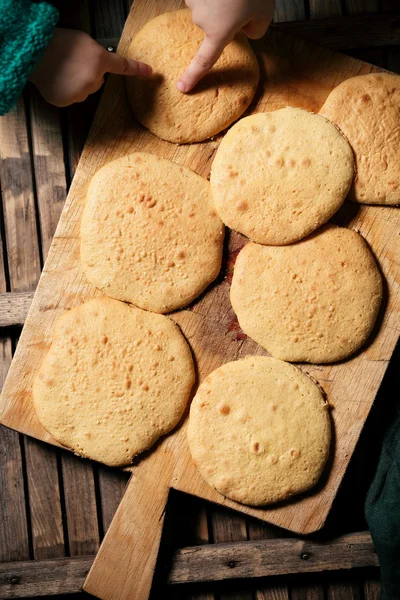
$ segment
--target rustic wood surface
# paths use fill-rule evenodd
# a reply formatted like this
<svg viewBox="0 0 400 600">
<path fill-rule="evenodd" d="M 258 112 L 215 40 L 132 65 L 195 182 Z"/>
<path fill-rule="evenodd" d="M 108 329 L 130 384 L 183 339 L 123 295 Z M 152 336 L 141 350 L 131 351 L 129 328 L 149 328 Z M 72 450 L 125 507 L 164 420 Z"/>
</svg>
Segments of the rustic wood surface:
<svg viewBox="0 0 400 600">
<path fill-rule="evenodd" d="M 170 559 L 170 565 L 167 580 L 168 585 L 254 578 L 302 573 L 348 570 L 357 567 L 376 567 L 379 563 L 368 531 L 341 536 L 328 544 L 289 538 L 212 544 L 176 549 Z M 0 597 L 23 598 L 27 596 L 54 595 L 62 591 L 66 593 L 78 592 L 95 557 L 86 555 L 81 557 L 19 562 L 0 564 Z M 275 597 L 285 597 L 284 586 L 275 586 L 274 593 Z M 241 595 L 252 599 L 254 594 L 250 591 Z"/>
<path fill-rule="evenodd" d="M 100 539 L 107 527 L 124 489 L 127 475 L 80 460 L 32 439 L 30 444 L 46 450 L 54 458 L 49 461 L 36 461 L 26 461 L 24 437 L 2 427 L 0 433 L 0 561 L 20 560 L 43 556 L 61 556 L 69 554 L 69 534 L 73 535 L 74 527 L 68 530 L 64 499 L 69 496 L 70 512 L 74 512 L 74 502 L 79 503 L 80 490 L 75 488 L 72 482 L 65 481 L 60 459 L 67 455 L 76 465 L 85 463 L 93 475 L 93 484 L 86 487 L 86 498 L 90 499 L 85 514 L 97 509 L 97 520 Z M 48 196 L 49 202 L 62 203 L 62 194 L 57 192 L 59 184 L 67 188 L 76 167 L 96 103 L 96 98 L 91 98 L 86 103 L 64 110 L 49 109 L 43 102 L 41 126 L 36 128 L 35 148 L 49 155 L 55 153 L 40 142 L 41 132 L 48 118 L 52 123 L 52 137 L 45 143 L 64 148 L 64 154 L 57 152 L 58 164 L 47 175 L 47 183 L 52 192 Z M 128 7 L 128 1 L 116 0 L 111 12 L 107 2 L 94 2 L 89 11 L 89 3 L 73 1 L 62 3 L 64 25 L 85 29 L 97 37 L 115 37 L 120 30 Z M 187 546 L 189 535 L 191 543 L 213 541 L 211 523 L 232 513 L 216 511 L 204 501 L 192 502 L 186 495 L 180 495 L 179 507 L 172 506 L 176 521 L 183 521 L 191 527 L 177 528 L 175 542 L 179 544 L 184 537 Z M 248 584 L 255 598 L 318 598 L 329 592 L 345 598 L 354 597 L 354 587 L 344 588 L 342 583 L 334 593 L 334 582 L 339 580 L 337 575 L 328 580 L 297 583 L 293 580 L 280 582 L 277 592 L 275 584 Z M 0 293 L 11 290 L 9 265 L 16 255 L 20 274 L 32 268 L 33 261 L 28 251 L 17 253 L 11 219 L 5 223 L 0 221 Z M 23 240 L 35 221 L 33 230 L 38 238 L 40 252 L 42 240 L 37 228 L 41 226 L 35 180 L 32 185 L 23 187 L 23 194 L 29 195 L 29 188 L 34 191 L 35 211 L 28 213 L 26 208 L 17 210 L 16 224 Z M 25 131 L 34 170 L 31 174 L 33 178 L 42 181 L 36 172 L 42 158 L 35 159 L 33 153 L 32 90 L 27 90 L 24 107 L 18 111 L 19 130 Z M 311 14 L 308 2 L 278 0 L 275 21 L 294 20 L 323 15 L 318 13 Z M 346 489 L 351 490 L 337 525 L 330 525 L 327 529 L 334 531 L 345 521 L 349 506 L 354 506 L 356 522 L 362 525 L 362 495 L 353 494 L 357 487 L 351 477 L 340 492 L 340 498 L 346 497 Z M 357 51 L 357 57 L 400 71 L 400 51 L 395 48 L 380 50 Z M 378 8 L 378 2 L 347 1 L 340 6 L 349 14 L 399 9 L 396 2 L 385 0 Z M 14 173 L 20 172 L 19 157 L 5 149 L 2 136 L 0 141 L 1 149 L 1 182 L 4 191 L 4 170 L 12 168 Z M 353 579 L 366 599 L 378 598 L 379 590 L 376 574 L 371 573 L 365 583 L 355 575 Z M 3 359 L 1 372 L 6 373 L 19 332 L 7 331 L 13 338 L 4 337 L 1 341 Z M 260 536 L 268 537 L 271 532 L 281 537 L 285 533 L 247 518 L 247 537 L 252 536 L 255 523 Z M 369 428 L 374 432 L 363 453 L 375 443 L 374 461 L 379 444 L 376 440 L 376 425 L 387 416 L 380 414 Z M 192 589 L 179 598 L 215 598 L 210 587 L 197 593 Z M 364 44 L 376 45 L 371 36 L 375 17 L 382 23 L 380 15 L 371 15 Z M 21 188 L 20 179 L 11 177 L 11 198 L 20 194 Z M 358 453 L 356 474 L 366 468 L 361 449 Z M 32 473 L 41 469 L 42 476 L 38 475 L 36 489 L 42 493 L 33 493 Z M 32 514 L 42 515 L 42 524 L 32 529 Z M 11 121 L 11 132 L 16 120 L 14 114 L 2 119 Z M 161 593 L 160 597 L 176 597 L 169 587 L 168 593 Z M 56 517 L 53 524 L 51 514 L 57 515 L 57 502 L 62 522 Z M 387 388 L 380 396 L 381 405 L 388 393 Z M 238 597 L 236 588 L 231 588 L 230 597 Z M 56 522 L 58 530 L 63 532 L 61 536 L 53 528 Z M 12 167 L 10 159 L 16 159 L 18 163 Z"/>
</svg>

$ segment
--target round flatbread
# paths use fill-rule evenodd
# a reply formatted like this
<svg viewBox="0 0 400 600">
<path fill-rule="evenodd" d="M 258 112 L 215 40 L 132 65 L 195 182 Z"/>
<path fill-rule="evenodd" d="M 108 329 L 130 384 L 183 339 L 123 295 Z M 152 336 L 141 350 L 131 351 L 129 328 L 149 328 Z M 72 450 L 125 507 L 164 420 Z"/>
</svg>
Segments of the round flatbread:
<svg viewBox="0 0 400 600">
<path fill-rule="evenodd" d="M 277 358 L 295 362 L 328 363 L 344 359 L 356 352 L 367 340 L 375 324 L 382 298 L 382 279 L 374 258 L 362 237 L 353 231 L 329 225 L 296 244 L 281 247 L 265 246 L 249 243 L 240 251 L 235 265 L 230 296 L 232 305 L 243 331 Z"/>
<path fill-rule="evenodd" d="M 144 309 L 161 313 L 166 313 L 189 304 L 217 277 L 221 266 L 224 232 L 224 227 L 215 210 L 208 181 L 190 170 L 168 160 L 144 153 L 136 153 L 108 163 L 96 173 L 89 186 L 81 227 L 81 259 L 82 267 L 89 281 L 109 296 L 132 303 Z"/>
<path fill-rule="evenodd" d="M 162 436 L 176 426 L 185 410 L 194 381 L 194 368 L 190 350 L 178 327 L 167 317 L 144 311 L 109 298 L 101 298 L 92 300 L 67 312 L 57 321 L 52 344 L 44 359 L 33 386 L 33 400 L 38 418 L 47 431 L 59 442 L 78 454 L 112 466 L 122 466 L 130 463 L 135 455 L 148 449 Z"/>
<path fill-rule="evenodd" d="M 245 35 L 241 32 L 236 35 L 233 41 L 226 46 L 219 59 L 209 73 L 196 85 L 192 92 L 183 95 L 176 86 L 178 80 L 196 54 L 204 37 L 203 31 L 193 24 L 190 10 L 186 9 L 162 14 L 148 22 L 134 38 L 128 49 L 127 56 L 132 59 L 147 63 L 153 68 L 152 77 L 141 78 L 133 77 L 126 78 L 128 97 L 135 116 L 143 125 L 160 138 L 177 143 L 198 142 L 211 137 L 224 129 L 240 117 L 249 105 L 255 94 L 259 79 L 259 70 L 258 63 Z"/>
<path fill-rule="evenodd" d="M 354 163 L 352 151 L 348 143 L 335 126 L 322 117 L 297 108 L 289 107 L 272 112 L 252 115 L 243 119 L 232 127 L 221 142 L 212 166 L 211 177 L 211 186 L 218 213 L 225 224 L 256 242 L 264 244 L 280 245 L 294 242 L 304 237 L 326 222 L 341 206 L 351 185 L 354 173 Z"/>
<path fill-rule="evenodd" d="M 328 406 L 318 385 L 297 367 L 273 358 L 252 356 L 233 362 L 227 363 L 210 374 L 200 386 L 191 405 L 188 432 L 188 439 L 192 457 L 204 479 L 221 494 L 244 504 L 263 505 L 283 500 L 310 489 L 317 483 L 329 455 L 331 429 Z"/>
<path fill-rule="evenodd" d="M 400 76 L 381 73 L 364 75 L 351 78 L 343 82 L 332 91 L 319 112 L 340 127 L 352 146 L 355 156 L 357 173 L 349 195 L 350 199 L 359 203 L 368 204 L 395 205 L 400 203 L 400 156 L 399 152 L 400 142 Z"/>
</svg>

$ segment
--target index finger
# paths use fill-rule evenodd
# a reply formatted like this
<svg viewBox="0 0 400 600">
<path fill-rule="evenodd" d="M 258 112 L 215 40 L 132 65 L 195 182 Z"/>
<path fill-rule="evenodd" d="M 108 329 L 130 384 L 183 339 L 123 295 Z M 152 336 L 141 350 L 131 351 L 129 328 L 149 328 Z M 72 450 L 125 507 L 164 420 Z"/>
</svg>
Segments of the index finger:
<svg viewBox="0 0 400 600">
<path fill-rule="evenodd" d="M 227 43 L 226 40 L 220 39 L 215 40 L 210 38 L 206 35 L 196 55 L 185 72 L 180 77 L 177 83 L 178 90 L 187 94 L 198 82 L 213 66 L 220 56 Z"/>
<path fill-rule="evenodd" d="M 132 60 L 121 56 L 117 54 L 112 53 L 105 51 L 107 52 L 106 71 L 113 74 L 130 76 L 134 75 L 139 76 L 146 76 L 151 75 L 152 70 L 150 66 L 144 63 Z"/>
</svg>

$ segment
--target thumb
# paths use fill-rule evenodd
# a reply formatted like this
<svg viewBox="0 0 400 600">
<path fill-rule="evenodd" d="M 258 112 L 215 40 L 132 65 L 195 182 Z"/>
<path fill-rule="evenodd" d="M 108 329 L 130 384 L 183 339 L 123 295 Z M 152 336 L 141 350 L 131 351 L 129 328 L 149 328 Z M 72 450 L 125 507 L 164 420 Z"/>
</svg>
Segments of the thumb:
<svg viewBox="0 0 400 600">
<path fill-rule="evenodd" d="M 105 71 L 115 74 L 129 76 L 147 76 L 151 75 L 152 71 L 151 67 L 144 63 L 135 61 L 106 51 L 108 57 L 106 62 Z"/>
<path fill-rule="evenodd" d="M 211 39 L 206 35 L 196 55 L 185 72 L 180 77 L 177 83 L 177 87 L 181 92 L 188 93 L 198 82 L 213 66 L 220 56 L 227 43 L 226 39 Z"/>
</svg>

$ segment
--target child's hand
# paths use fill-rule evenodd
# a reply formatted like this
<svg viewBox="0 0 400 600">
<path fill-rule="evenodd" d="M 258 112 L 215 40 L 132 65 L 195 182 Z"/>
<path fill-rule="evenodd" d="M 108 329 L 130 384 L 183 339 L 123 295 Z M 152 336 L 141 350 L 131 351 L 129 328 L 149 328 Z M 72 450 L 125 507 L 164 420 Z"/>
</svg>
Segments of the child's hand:
<svg viewBox="0 0 400 600">
<path fill-rule="evenodd" d="M 97 91 L 104 82 L 104 74 L 107 72 L 124 75 L 135 75 L 146 76 L 151 74 L 151 69 L 148 65 L 125 58 L 107 51 L 87 34 L 80 31 L 56 28 L 54 36 L 41 58 L 30 78 L 43 96 L 50 103 L 60 107 L 83 101 L 91 94 Z"/>
<path fill-rule="evenodd" d="M 189 92 L 195 85 L 212 67 L 218 59 L 226 45 L 233 39 L 238 30 L 242 29 L 249 38 L 257 39 L 263 36 L 271 22 L 274 9 L 274 0 L 186 0 L 187 6 L 191 9 L 193 22 L 205 32 L 205 37 L 197 54 L 187 69 L 180 77 L 176 87 L 182 92 Z"/>
</svg>

